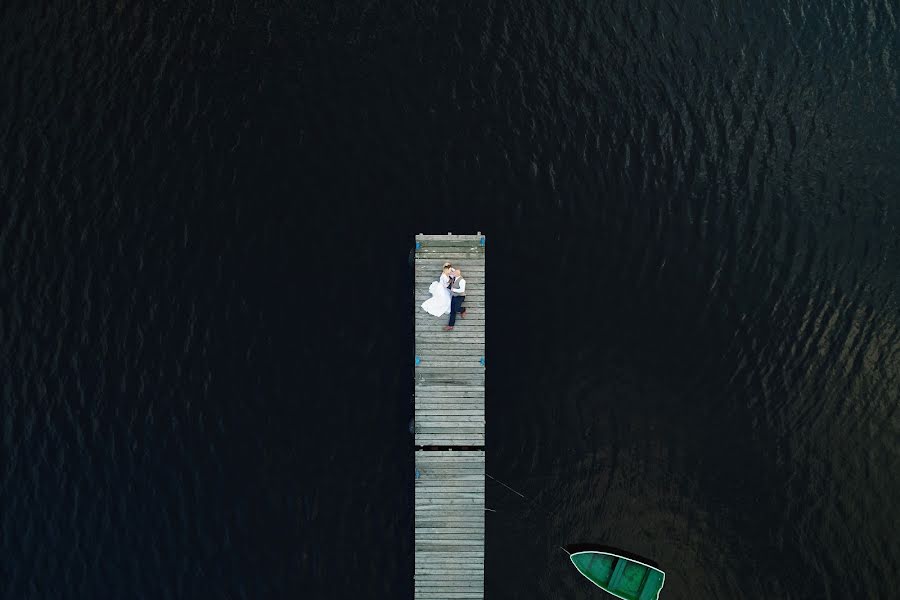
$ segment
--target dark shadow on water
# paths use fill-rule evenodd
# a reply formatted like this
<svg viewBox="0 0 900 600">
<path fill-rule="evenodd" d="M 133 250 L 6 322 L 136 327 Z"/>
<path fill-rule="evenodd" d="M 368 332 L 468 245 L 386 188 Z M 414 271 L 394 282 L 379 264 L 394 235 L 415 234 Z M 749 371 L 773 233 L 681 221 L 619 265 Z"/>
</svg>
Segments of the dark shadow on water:
<svg viewBox="0 0 900 600">
<path fill-rule="evenodd" d="M 660 570 L 663 570 L 656 561 L 647 558 L 635 553 L 615 547 L 611 546 L 592 543 L 576 543 L 567 545 L 563 548 L 570 554 L 577 552 L 591 551 L 608 553 L 617 555 L 622 557 L 640 562 Z"/>
</svg>

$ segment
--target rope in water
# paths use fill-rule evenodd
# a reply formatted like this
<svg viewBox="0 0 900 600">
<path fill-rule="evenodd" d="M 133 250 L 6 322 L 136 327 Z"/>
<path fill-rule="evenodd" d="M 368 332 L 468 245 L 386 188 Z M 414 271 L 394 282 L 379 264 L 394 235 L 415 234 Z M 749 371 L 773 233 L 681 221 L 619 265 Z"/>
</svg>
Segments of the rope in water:
<svg viewBox="0 0 900 600">
<path fill-rule="evenodd" d="M 523 498 L 527 499 L 525 495 L 512 488 L 512 487 L 507 485 L 501 481 L 486 473 L 486 476 L 495 481 L 499 483 L 511 491 L 512 491 L 517 494 Z"/>
<path fill-rule="evenodd" d="M 554 515 L 550 513 L 545 509 L 533 498 L 529 497 L 517 490 L 500 480 L 485 472 L 486 476 L 519 496 L 533 505 L 549 519 L 552 519 Z M 493 509 L 485 509 L 494 512 L 501 512 Z"/>
<path fill-rule="evenodd" d="M 552 520 L 553 516 L 542 507 L 532 498 L 530 498 L 502 481 L 494 477 L 487 473 L 484 473 L 487 477 L 494 481 L 536 506 L 539 511 L 543 513 L 548 520 Z M 562 546 L 558 546 L 558 547 L 569 555 L 569 551 Z M 494 509 L 485 508 L 485 510 L 492 512 L 500 512 Z"/>
</svg>

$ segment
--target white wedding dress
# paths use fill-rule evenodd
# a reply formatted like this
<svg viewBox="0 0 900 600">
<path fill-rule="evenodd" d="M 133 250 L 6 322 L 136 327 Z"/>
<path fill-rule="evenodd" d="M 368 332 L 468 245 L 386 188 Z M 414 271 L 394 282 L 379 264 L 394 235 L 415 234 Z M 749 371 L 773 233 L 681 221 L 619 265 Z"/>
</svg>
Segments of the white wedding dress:
<svg viewBox="0 0 900 600">
<path fill-rule="evenodd" d="M 422 303 L 421 307 L 430 314 L 437 317 L 444 315 L 449 314 L 451 305 L 451 293 L 447 286 L 450 278 L 442 273 L 439 280 L 431 283 L 429 290 L 432 296 Z"/>
</svg>

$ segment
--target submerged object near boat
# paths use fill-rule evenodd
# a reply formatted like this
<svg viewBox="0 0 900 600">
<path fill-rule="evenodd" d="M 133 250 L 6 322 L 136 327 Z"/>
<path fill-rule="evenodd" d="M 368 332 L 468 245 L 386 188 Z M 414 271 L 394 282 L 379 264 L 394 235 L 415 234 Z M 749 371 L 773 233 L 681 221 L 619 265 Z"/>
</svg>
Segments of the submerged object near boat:
<svg viewBox="0 0 900 600">
<path fill-rule="evenodd" d="M 635 560 L 607 552 L 593 551 L 582 551 L 569 554 L 571 561 L 584 576 L 600 588 L 615 596 L 624 600 L 657 600 L 664 583 L 665 573 L 660 570 Z"/>
</svg>

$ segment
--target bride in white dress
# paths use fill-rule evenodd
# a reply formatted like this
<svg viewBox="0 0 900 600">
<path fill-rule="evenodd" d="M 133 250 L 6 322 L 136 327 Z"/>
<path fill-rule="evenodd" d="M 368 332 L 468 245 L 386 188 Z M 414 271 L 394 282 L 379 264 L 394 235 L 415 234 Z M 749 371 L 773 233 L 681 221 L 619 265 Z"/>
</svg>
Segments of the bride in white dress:
<svg viewBox="0 0 900 600">
<path fill-rule="evenodd" d="M 449 288 L 450 282 L 450 273 L 452 269 L 450 263 L 445 263 L 438 281 L 435 281 L 430 284 L 429 291 L 432 296 L 422 303 L 421 307 L 430 314 L 437 317 L 444 315 L 449 314 L 451 305 L 451 293 Z"/>
</svg>

